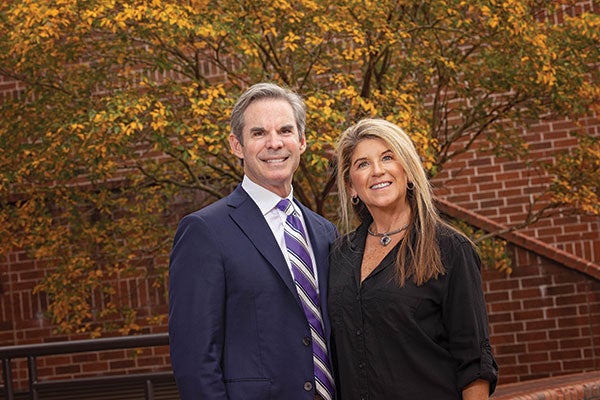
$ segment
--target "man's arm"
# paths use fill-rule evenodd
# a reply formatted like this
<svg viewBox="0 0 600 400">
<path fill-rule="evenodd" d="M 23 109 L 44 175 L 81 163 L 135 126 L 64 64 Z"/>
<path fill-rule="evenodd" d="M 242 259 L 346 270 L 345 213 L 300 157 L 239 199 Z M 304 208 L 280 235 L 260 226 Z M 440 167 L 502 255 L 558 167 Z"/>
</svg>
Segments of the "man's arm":
<svg viewBox="0 0 600 400">
<path fill-rule="evenodd" d="M 227 394 L 223 379 L 221 364 L 224 341 L 224 322 L 225 286 L 223 266 L 218 246 L 213 239 L 217 235 L 211 234 L 209 226 L 198 215 L 190 215 L 181 220 L 176 233 L 170 260 L 169 275 L 169 327 L 171 362 L 180 394 L 182 400 L 227 400 Z"/>
</svg>

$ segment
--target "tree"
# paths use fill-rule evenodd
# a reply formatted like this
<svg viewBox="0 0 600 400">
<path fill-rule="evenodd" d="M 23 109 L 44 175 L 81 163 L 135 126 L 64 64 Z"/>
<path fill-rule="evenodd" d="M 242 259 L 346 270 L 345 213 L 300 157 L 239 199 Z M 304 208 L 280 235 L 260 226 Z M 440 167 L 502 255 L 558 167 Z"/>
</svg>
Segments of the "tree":
<svg viewBox="0 0 600 400">
<path fill-rule="evenodd" d="M 192 198 L 182 209 L 193 210 L 224 195 L 241 179 L 242 169 L 227 147 L 228 119 L 233 100 L 247 84 L 270 79 L 295 89 L 305 97 L 308 107 L 308 149 L 294 183 L 295 193 L 320 214 L 334 216 L 331 147 L 342 128 L 364 116 L 385 117 L 403 126 L 416 141 L 427 169 L 433 177 L 455 156 L 469 149 L 476 140 L 486 142 L 497 155 L 528 158 L 527 149 L 517 132 L 530 121 L 563 116 L 574 118 L 598 111 L 600 89 L 597 64 L 600 19 L 595 9 L 585 12 L 569 1 L 460 0 L 420 2 L 404 1 L 284 1 L 134 0 L 17 0 L 0 4 L 0 76 L 24 83 L 19 94 L 2 102 L 0 126 L 0 232 L 7 240 L 0 245 L 2 255 L 21 247 L 54 269 L 37 287 L 54 301 L 48 310 L 59 330 L 102 332 L 114 321 L 126 332 L 136 328 L 136 310 L 116 296 L 111 280 L 148 273 L 161 286 L 178 210 L 173 205 Z M 587 138 L 577 152 L 596 170 L 579 169 L 575 175 L 569 165 L 574 158 L 558 157 L 554 163 L 533 165 L 557 176 L 549 191 L 553 207 L 570 207 L 578 212 L 600 214 L 598 203 L 583 201 L 590 193 L 597 198 L 598 150 L 587 151 Z M 582 197 L 565 196 L 577 182 Z M 126 309 L 125 323 L 117 316 Z"/>
</svg>

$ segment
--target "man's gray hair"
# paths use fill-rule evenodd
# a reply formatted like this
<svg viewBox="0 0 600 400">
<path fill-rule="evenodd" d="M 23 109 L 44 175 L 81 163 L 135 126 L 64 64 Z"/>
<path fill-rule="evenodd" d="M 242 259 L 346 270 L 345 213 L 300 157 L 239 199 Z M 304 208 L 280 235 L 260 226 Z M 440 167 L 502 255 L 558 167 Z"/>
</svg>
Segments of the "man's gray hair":
<svg viewBox="0 0 600 400">
<path fill-rule="evenodd" d="M 273 83 L 258 83 L 248 88 L 239 98 L 233 108 L 230 122 L 231 130 L 239 142 L 243 145 L 244 114 L 249 105 L 258 100 L 265 99 L 282 99 L 288 102 L 292 108 L 295 116 L 295 120 L 300 138 L 305 134 L 306 122 L 306 107 L 300 95 L 288 89 L 283 88 Z"/>
</svg>

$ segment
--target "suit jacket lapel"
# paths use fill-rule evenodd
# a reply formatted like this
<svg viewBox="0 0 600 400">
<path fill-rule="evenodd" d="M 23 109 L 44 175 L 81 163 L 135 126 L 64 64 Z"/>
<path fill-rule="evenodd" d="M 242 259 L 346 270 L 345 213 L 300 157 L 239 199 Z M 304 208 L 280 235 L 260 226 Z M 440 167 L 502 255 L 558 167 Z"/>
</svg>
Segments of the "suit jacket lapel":
<svg viewBox="0 0 600 400">
<path fill-rule="evenodd" d="M 296 202 L 301 208 L 312 248 L 315 259 L 315 263 L 318 276 L 318 281 L 320 296 L 322 299 L 326 299 L 328 271 L 326 267 L 329 254 L 329 243 L 330 241 L 329 234 L 321 221 L 315 218 L 313 218 L 307 207 L 297 202 Z"/>
<path fill-rule="evenodd" d="M 278 244 L 271 233 L 271 230 L 257 205 L 252 200 L 240 185 L 236 189 L 228 198 L 228 203 L 231 208 L 230 216 L 262 255 L 275 270 L 285 284 L 300 303 L 293 280 L 285 259 Z"/>
</svg>

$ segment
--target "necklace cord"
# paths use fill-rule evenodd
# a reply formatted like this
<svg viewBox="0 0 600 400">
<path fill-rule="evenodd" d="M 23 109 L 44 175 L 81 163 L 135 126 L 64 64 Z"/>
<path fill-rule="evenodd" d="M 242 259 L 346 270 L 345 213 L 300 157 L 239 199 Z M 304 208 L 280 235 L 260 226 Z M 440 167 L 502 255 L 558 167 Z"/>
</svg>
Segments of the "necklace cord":
<svg viewBox="0 0 600 400">
<path fill-rule="evenodd" d="M 386 246 L 390 243 L 392 239 L 391 240 L 390 236 L 401 232 L 407 229 L 409 225 L 408 222 L 406 225 L 399 229 L 387 232 L 381 233 L 379 233 L 371 231 L 370 227 L 366 228 L 369 235 L 377 237 L 380 237 L 380 243 L 382 246 Z"/>
</svg>

